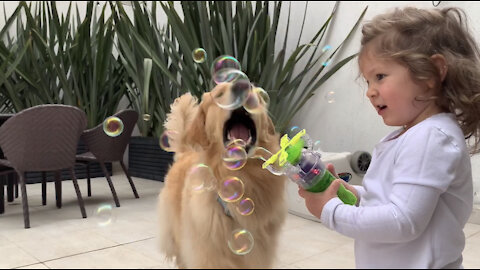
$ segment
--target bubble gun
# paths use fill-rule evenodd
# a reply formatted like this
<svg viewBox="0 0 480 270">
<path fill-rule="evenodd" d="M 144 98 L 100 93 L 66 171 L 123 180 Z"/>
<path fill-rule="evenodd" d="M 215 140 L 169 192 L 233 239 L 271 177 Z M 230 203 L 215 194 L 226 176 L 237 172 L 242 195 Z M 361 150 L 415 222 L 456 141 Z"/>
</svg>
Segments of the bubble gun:
<svg viewBox="0 0 480 270">
<path fill-rule="evenodd" d="M 262 164 L 262 168 L 267 169 L 275 175 L 280 175 L 284 174 L 294 182 L 309 192 L 321 192 L 325 191 L 335 178 L 327 169 L 321 159 L 321 153 L 312 149 L 311 142 L 304 129 L 298 132 L 290 141 L 287 134 L 282 137 L 280 143 L 281 149 Z M 357 201 L 356 196 L 341 184 L 337 193 L 341 201 L 350 205 L 355 205 Z M 307 148 L 304 148 L 305 144 L 307 144 Z"/>
</svg>

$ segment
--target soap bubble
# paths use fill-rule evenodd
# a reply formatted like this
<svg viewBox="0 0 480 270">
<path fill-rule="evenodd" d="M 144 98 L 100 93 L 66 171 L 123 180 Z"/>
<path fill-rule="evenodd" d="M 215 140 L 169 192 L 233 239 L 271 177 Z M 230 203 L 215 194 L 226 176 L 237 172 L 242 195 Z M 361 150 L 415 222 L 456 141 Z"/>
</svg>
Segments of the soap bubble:
<svg viewBox="0 0 480 270">
<path fill-rule="evenodd" d="M 232 176 L 225 178 L 222 182 L 222 183 L 218 192 L 218 194 L 223 201 L 228 202 L 235 202 L 239 200 L 240 200 L 244 193 L 244 184 L 239 178 Z"/>
<path fill-rule="evenodd" d="M 151 116 L 148 114 L 144 114 L 143 116 L 143 120 L 146 122 L 150 121 L 151 120 Z"/>
<path fill-rule="evenodd" d="M 268 93 L 263 89 L 259 87 L 255 87 L 249 92 L 248 96 L 243 105 L 246 111 L 253 114 L 263 112 L 265 108 L 267 108 L 269 104 L 270 100 Z"/>
<path fill-rule="evenodd" d="M 225 82 L 230 82 L 234 80 L 237 75 L 235 73 L 229 74 L 234 70 L 241 71 L 241 66 L 239 61 L 235 58 L 227 55 L 222 56 L 218 57 L 213 61 L 211 68 L 211 74 L 214 81 L 218 84 Z"/>
<path fill-rule="evenodd" d="M 322 52 L 325 52 L 331 49 L 331 46 L 329 45 L 327 45 L 322 48 Z"/>
<path fill-rule="evenodd" d="M 325 67 L 331 63 L 331 60 L 328 60 L 324 62 L 321 64 Z"/>
<path fill-rule="evenodd" d="M 190 179 L 191 183 L 192 191 L 197 192 L 210 191 L 216 188 L 216 179 L 210 167 L 202 163 L 200 163 L 192 167 L 189 172 L 187 177 Z"/>
<path fill-rule="evenodd" d="M 236 206 L 237 211 L 242 215 L 245 216 L 251 215 L 254 211 L 255 205 L 252 199 L 250 198 L 246 198 L 239 201 Z"/>
<path fill-rule="evenodd" d="M 320 141 L 318 140 L 316 141 L 315 141 L 312 147 L 312 150 L 315 151 L 320 152 L 322 151 L 320 145 Z"/>
<path fill-rule="evenodd" d="M 240 139 L 235 139 L 233 140 L 232 140 L 226 143 L 225 147 L 228 148 L 234 146 L 238 146 L 244 148 L 245 148 L 246 144 L 246 142 L 244 140 Z"/>
<path fill-rule="evenodd" d="M 244 148 L 239 146 L 231 146 L 227 148 L 226 148 L 224 152 L 222 157 L 224 166 L 229 169 L 232 170 L 238 170 L 244 167 L 247 161 L 247 154 Z"/>
<path fill-rule="evenodd" d="M 254 239 L 252 235 L 248 230 L 242 229 L 237 229 L 232 232 L 230 239 L 228 241 L 228 246 L 233 253 L 237 255 L 245 255 L 249 253 L 253 249 L 254 245 Z"/>
<path fill-rule="evenodd" d="M 193 60 L 197 63 L 202 63 L 206 61 L 207 55 L 206 51 L 202 48 L 196 48 L 192 53 Z"/>
<path fill-rule="evenodd" d="M 165 130 L 160 137 L 159 142 L 162 149 L 167 152 L 173 152 L 172 145 L 171 146 L 172 139 L 176 134 L 176 132 L 172 130 Z"/>
<path fill-rule="evenodd" d="M 328 101 L 326 102 L 330 104 L 335 102 L 335 98 L 336 94 L 335 91 L 328 91 L 325 96 L 325 99 Z"/>
<path fill-rule="evenodd" d="M 248 154 L 248 157 L 254 159 L 259 159 L 265 162 L 267 160 L 273 155 L 270 151 L 262 147 L 252 147 Z"/>
<path fill-rule="evenodd" d="M 297 126 L 292 126 L 294 127 L 291 127 L 287 133 L 287 134 L 289 138 L 290 139 L 291 139 L 296 135 L 302 130 L 301 128 Z"/>
<path fill-rule="evenodd" d="M 120 135 L 123 131 L 124 127 L 123 123 L 121 119 L 115 116 L 111 116 L 107 118 L 106 118 L 103 123 L 103 129 L 106 134 L 111 137 L 115 137 Z"/>
<path fill-rule="evenodd" d="M 248 77 L 240 71 L 235 71 L 235 73 L 241 72 L 243 74 L 241 78 L 237 78 L 234 82 L 231 83 L 228 89 L 222 92 L 210 92 L 214 101 L 220 108 L 228 110 L 233 110 L 238 108 L 242 106 L 247 98 L 251 90 L 251 85 Z"/>
<path fill-rule="evenodd" d="M 100 204 L 96 209 L 94 213 L 94 218 L 96 221 L 98 226 L 103 227 L 105 227 L 109 225 L 114 221 L 114 217 L 112 209 L 113 208 L 111 204 Z"/>
</svg>

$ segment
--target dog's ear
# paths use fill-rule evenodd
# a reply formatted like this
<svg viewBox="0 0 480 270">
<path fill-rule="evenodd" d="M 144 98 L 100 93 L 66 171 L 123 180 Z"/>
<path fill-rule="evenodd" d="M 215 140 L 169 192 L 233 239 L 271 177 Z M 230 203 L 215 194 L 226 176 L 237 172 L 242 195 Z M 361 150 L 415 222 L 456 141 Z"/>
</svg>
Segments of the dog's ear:
<svg viewBox="0 0 480 270">
<path fill-rule="evenodd" d="M 196 115 L 187 130 L 187 133 L 185 137 L 185 141 L 190 144 L 197 144 L 205 148 L 209 143 L 209 141 L 205 130 L 206 120 L 206 109 L 204 108 L 204 104 L 200 104 L 197 111 Z"/>
</svg>

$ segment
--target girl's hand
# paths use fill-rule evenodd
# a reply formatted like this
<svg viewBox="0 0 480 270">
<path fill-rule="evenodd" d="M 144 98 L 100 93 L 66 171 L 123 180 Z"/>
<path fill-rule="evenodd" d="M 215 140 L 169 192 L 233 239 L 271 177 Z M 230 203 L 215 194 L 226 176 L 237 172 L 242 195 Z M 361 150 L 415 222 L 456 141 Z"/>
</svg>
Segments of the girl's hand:
<svg viewBox="0 0 480 270">
<path fill-rule="evenodd" d="M 357 199 L 357 204 L 359 203 L 360 199 L 360 198 L 356 189 L 352 186 L 347 183 L 348 182 L 342 181 L 342 183 L 345 187 L 345 188 L 353 193 Z M 326 167 L 332 174 L 335 178 L 339 179 L 338 175 L 336 174 L 335 169 L 333 165 L 334 164 L 328 163 Z"/>
<path fill-rule="evenodd" d="M 310 213 L 316 217 L 320 219 L 321 214 L 326 203 L 331 199 L 337 197 L 337 192 L 340 186 L 344 181 L 340 179 L 335 179 L 330 185 L 324 192 L 314 193 L 307 191 L 300 187 L 298 192 L 301 197 L 305 199 L 305 204 Z"/>
<path fill-rule="evenodd" d="M 327 168 L 337 179 L 333 181 L 330 185 L 324 192 L 316 193 L 309 192 L 300 187 L 298 192 L 301 197 L 305 199 L 305 203 L 307 208 L 311 214 L 318 218 L 320 218 L 324 205 L 331 199 L 337 197 L 337 192 L 340 186 L 343 185 L 357 197 L 357 201 L 359 201 L 358 193 L 355 188 L 346 183 L 345 181 L 339 178 L 335 171 L 333 164 L 327 164 Z"/>
</svg>

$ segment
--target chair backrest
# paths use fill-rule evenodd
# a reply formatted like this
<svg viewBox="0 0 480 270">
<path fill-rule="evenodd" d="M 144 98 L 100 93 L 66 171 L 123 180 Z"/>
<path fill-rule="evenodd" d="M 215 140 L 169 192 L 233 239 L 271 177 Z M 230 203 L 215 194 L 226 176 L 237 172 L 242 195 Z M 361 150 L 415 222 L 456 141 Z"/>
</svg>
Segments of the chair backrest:
<svg viewBox="0 0 480 270">
<path fill-rule="evenodd" d="M 123 160 L 123 155 L 130 141 L 131 135 L 138 119 L 138 114 L 135 110 L 125 109 L 113 115 L 117 117 L 122 121 L 124 126 L 123 131 L 120 135 L 113 137 L 106 134 L 103 128 L 103 123 L 102 123 L 91 129 L 84 131 L 82 135 L 82 139 L 91 153 L 99 160 L 103 162 L 110 162 Z"/>
<path fill-rule="evenodd" d="M 24 110 L 14 115 L 5 122 L 0 128 L 0 144 L 5 156 L 12 164 L 14 168 L 22 172 L 31 171 L 43 171 L 58 170 L 71 167 L 74 167 L 76 150 L 81 133 L 86 128 L 87 120 L 85 112 L 76 107 L 65 105 L 53 104 L 35 106 Z"/>
</svg>

